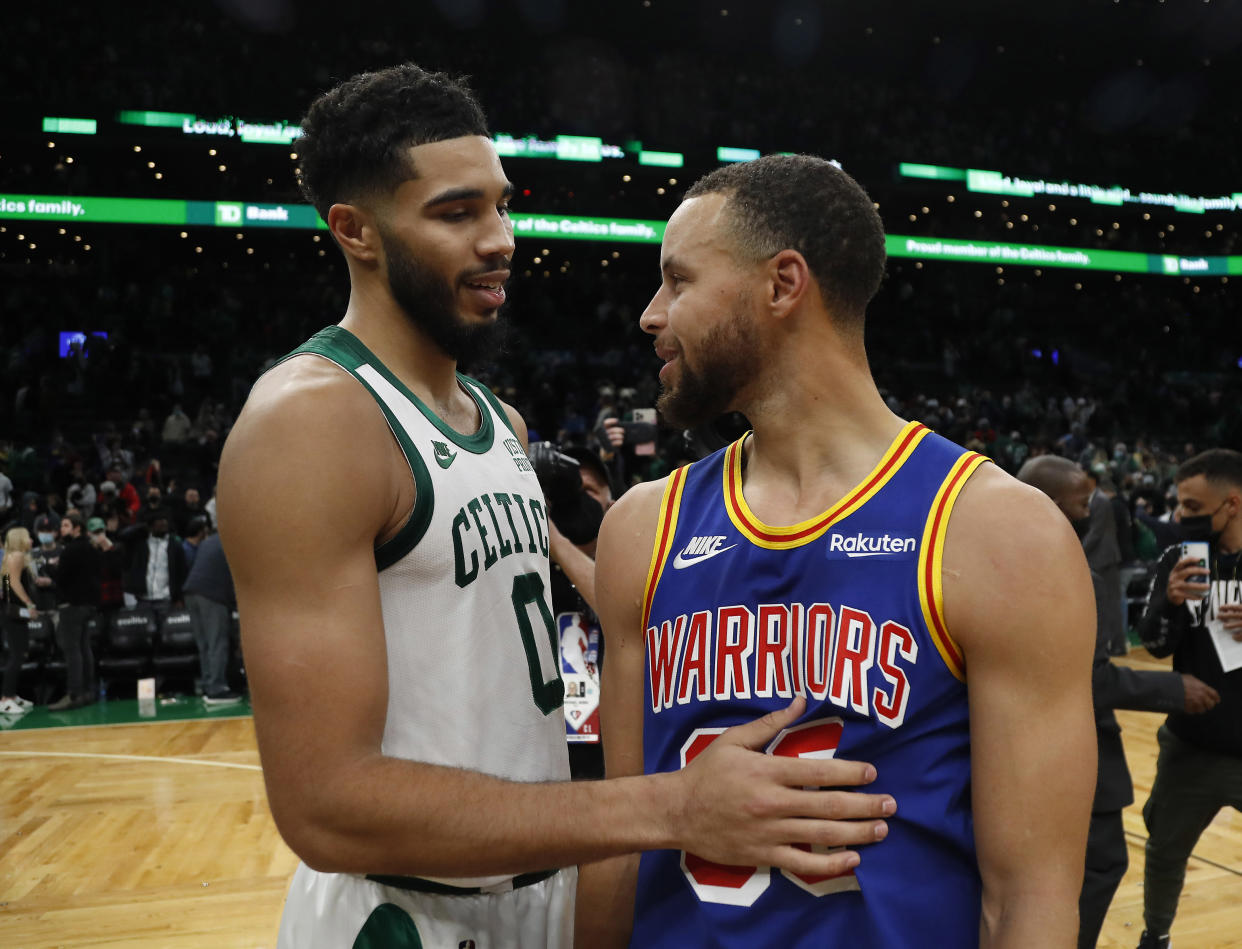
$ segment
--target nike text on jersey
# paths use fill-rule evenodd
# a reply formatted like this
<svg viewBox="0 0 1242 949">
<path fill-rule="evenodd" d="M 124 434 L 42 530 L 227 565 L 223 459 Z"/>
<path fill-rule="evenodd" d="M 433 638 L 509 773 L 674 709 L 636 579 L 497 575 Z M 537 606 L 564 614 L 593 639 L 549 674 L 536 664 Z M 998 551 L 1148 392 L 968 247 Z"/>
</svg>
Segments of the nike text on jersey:
<svg viewBox="0 0 1242 949">
<path fill-rule="evenodd" d="M 692 538 L 683 550 L 678 553 L 673 562 L 674 569 L 682 569 L 716 556 L 734 548 L 736 544 L 721 548 L 726 536 L 714 535 L 712 536 L 697 536 Z"/>
</svg>

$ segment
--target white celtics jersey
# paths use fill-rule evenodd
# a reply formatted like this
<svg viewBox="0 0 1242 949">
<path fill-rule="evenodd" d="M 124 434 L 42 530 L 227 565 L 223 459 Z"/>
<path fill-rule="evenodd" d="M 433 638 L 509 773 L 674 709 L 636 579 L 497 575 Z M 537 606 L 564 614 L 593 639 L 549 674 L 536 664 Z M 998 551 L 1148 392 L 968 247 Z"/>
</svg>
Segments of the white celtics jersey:
<svg viewBox="0 0 1242 949">
<path fill-rule="evenodd" d="M 387 652 L 389 696 L 382 751 L 390 756 L 475 770 L 517 781 L 569 779 L 555 624 L 549 603 L 548 521 L 541 488 L 523 449 L 498 402 L 486 387 L 462 375 L 458 381 L 480 409 L 481 423 L 474 435 L 457 434 L 424 405 L 346 329 L 327 327 L 294 352 L 325 356 L 359 379 L 375 397 L 409 463 L 416 486 L 415 511 L 399 533 L 376 549 Z"/>
</svg>

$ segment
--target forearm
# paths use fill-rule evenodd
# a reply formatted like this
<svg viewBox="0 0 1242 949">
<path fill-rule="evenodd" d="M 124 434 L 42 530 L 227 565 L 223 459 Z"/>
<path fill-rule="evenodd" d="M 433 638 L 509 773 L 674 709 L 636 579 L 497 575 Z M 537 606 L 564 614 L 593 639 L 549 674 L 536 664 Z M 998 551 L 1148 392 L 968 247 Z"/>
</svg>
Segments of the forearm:
<svg viewBox="0 0 1242 949">
<path fill-rule="evenodd" d="M 1190 619 L 1189 611 L 1184 604 L 1174 605 L 1169 601 L 1167 590 L 1174 561 L 1166 556 L 1160 563 L 1151 584 L 1146 605 L 1138 624 L 1138 633 L 1145 648 L 1158 658 L 1170 655 L 1176 648 L 1179 641 L 1189 627 Z"/>
<path fill-rule="evenodd" d="M 322 871 L 448 877 L 519 873 L 578 864 L 644 849 L 676 846 L 672 836 L 676 775 L 657 775 L 600 782 L 515 783 L 473 772 L 375 755 L 350 767 L 333 769 L 336 779 L 292 784 L 300 790 L 272 803 L 279 828 L 292 849 L 311 866 Z"/>
<path fill-rule="evenodd" d="M 596 609 L 595 582 L 595 561 L 576 546 L 557 530 L 552 532 L 550 551 L 551 557 L 562 570 L 581 596 L 592 609 Z"/>
<path fill-rule="evenodd" d="M 635 894 L 640 854 L 629 854 L 603 861 L 580 866 L 575 914 L 575 945 L 592 947 L 596 949 L 624 949 L 628 946 L 632 930 Z"/>
<path fill-rule="evenodd" d="M 985 890 L 980 928 L 980 949 L 1064 949 L 1075 944 L 1078 930 L 1078 906 L 1079 890 L 1050 880 L 1046 889 L 1030 888 L 1000 897 Z M 1081 882 L 1081 872 L 1074 878 Z"/>
</svg>

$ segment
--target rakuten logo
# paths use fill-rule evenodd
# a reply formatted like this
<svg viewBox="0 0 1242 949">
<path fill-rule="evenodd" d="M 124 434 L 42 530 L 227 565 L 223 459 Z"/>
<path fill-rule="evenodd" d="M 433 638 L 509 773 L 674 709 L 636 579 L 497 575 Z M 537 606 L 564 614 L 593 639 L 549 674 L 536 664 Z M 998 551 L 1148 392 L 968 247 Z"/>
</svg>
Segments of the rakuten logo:
<svg viewBox="0 0 1242 949">
<path fill-rule="evenodd" d="M 833 534 L 829 537 L 828 553 L 830 557 L 843 555 L 848 558 L 871 557 L 898 557 L 914 553 L 917 547 L 916 539 L 912 537 L 901 537 L 888 534 L 865 534 L 861 532 L 853 535 Z"/>
</svg>

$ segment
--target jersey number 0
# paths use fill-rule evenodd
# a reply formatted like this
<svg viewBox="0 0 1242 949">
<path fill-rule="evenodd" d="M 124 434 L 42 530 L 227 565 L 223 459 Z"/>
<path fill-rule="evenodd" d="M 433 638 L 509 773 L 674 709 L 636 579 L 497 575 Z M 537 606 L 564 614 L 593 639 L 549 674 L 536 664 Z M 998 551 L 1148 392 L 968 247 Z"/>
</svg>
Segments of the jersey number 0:
<svg viewBox="0 0 1242 949">
<path fill-rule="evenodd" d="M 511 598 L 527 660 L 532 696 L 536 705 L 545 716 L 563 706 L 564 686 L 559 667 L 559 647 L 555 622 L 548 604 L 542 577 L 536 571 L 514 576 Z M 533 603 L 536 607 L 544 628 L 544 643 L 547 648 L 541 651 L 538 636 L 531 621 L 530 608 Z"/>
</svg>

